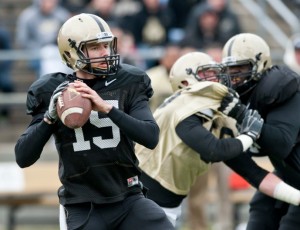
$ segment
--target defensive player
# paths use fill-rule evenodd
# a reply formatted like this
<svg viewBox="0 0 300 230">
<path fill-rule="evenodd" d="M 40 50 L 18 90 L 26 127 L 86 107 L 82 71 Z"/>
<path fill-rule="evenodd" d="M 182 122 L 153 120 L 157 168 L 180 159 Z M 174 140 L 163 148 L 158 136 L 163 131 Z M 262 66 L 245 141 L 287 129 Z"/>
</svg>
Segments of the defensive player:
<svg viewBox="0 0 300 230">
<path fill-rule="evenodd" d="M 59 174 L 62 185 L 58 191 L 59 201 L 64 207 L 68 229 L 95 229 L 108 230 L 119 229 L 128 230 L 137 229 L 160 230 L 174 229 L 163 210 L 154 202 L 146 198 L 143 194 L 144 190 L 140 180 L 140 171 L 134 151 L 134 144 L 138 143 L 152 149 L 158 144 L 159 129 L 149 108 L 148 101 L 153 92 L 151 86 L 149 77 L 142 71 L 132 66 L 119 63 L 120 58 L 118 54 L 116 45 L 117 39 L 111 32 L 109 27 L 105 21 L 99 17 L 91 14 L 80 14 L 72 17 L 65 22 L 58 33 L 58 45 L 63 62 L 75 71 L 72 75 L 56 73 L 45 76 L 31 85 L 28 91 L 27 104 L 27 112 L 32 116 L 32 120 L 26 130 L 20 137 L 15 146 L 16 161 L 21 168 L 29 167 L 38 160 L 47 141 L 53 134 L 59 156 Z M 74 82 L 75 87 L 85 97 L 91 100 L 93 109 L 88 122 L 81 128 L 75 129 L 69 129 L 58 119 L 55 107 L 57 96 L 70 82 Z"/>
<path fill-rule="evenodd" d="M 228 88 L 217 82 L 229 83 L 227 78 L 222 74 L 220 66 L 213 62 L 208 55 L 198 52 L 192 52 L 181 57 L 174 64 L 170 73 L 170 79 L 175 93 L 170 97 L 154 112 L 154 116 L 160 128 L 160 137 L 158 145 L 152 150 L 140 145 L 136 145 L 136 154 L 140 162 L 140 166 L 143 171 L 142 180 L 145 186 L 149 187 L 148 197 L 162 206 L 174 225 L 180 214 L 180 204 L 189 192 L 197 177 L 207 172 L 211 163 L 222 161 L 232 169 L 241 175 L 256 188 L 270 196 L 296 204 L 300 204 L 300 192 L 284 183 L 276 176 L 259 167 L 245 152 L 256 140 L 259 136 L 263 122 L 258 113 L 249 109 L 239 126 L 239 133 L 237 133 L 234 120 L 218 112 L 222 98 L 228 93 Z M 280 185 L 284 185 L 295 199 L 282 196 L 277 190 Z"/>
<path fill-rule="evenodd" d="M 299 142 L 300 126 L 300 109 L 299 76 L 294 72 L 285 66 L 272 65 L 270 49 L 267 43 L 259 36 L 249 33 L 243 33 L 235 36 L 228 40 L 223 49 L 223 62 L 227 67 L 227 71 L 231 78 L 232 86 L 240 95 L 240 99 L 229 94 L 227 98 L 225 97 L 220 110 L 239 121 L 243 118 L 246 105 L 252 109 L 258 110 L 264 120 L 264 124 L 262 130 L 261 135 L 257 142 L 258 146 L 256 150 L 257 154 L 269 157 L 275 169 L 275 173 L 289 184 L 300 190 L 300 146 Z M 247 228 L 249 230 L 258 230 L 262 229 L 275 230 L 294 230 L 299 229 L 300 223 L 300 208 L 297 202 L 292 205 L 273 199 L 258 191 L 257 191 L 250 204 L 250 217 Z M 296 201 L 298 197 L 288 191 L 290 190 L 281 182 L 276 188 L 276 192 L 282 200 Z"/>
</svg>

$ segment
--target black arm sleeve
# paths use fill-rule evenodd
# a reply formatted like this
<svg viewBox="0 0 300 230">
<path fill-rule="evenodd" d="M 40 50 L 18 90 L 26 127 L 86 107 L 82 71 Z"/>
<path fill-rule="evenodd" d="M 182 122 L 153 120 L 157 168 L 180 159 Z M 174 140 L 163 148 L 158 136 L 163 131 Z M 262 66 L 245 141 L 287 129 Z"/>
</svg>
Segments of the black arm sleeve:
<svg viewBox="0 0 300 230">
<path fill-rule="evenodd" d="M 266 154 L 271 154 L 280 158 L 280 159 L 284 159 L 291 151 L 297 139 L 300 127 L 300 93 L 296 93 L 296 95 L 282 105 L 270 111 L 267 116 L 265 120 L 260 138 L 257 141 L 261 148 L 261 151 Z"/>
<path fill-rule="evenodd" d="M 200 154 L 202 160 L 206 162 L 217 162 L 227 160 L 233 158 L 237 156 L 243 152 L 243 148 L 242 144 L 239 139 L 233 138 L 219 139 L 215 137 L 212 133 L 203 127 L 202 124 L 201 118 L 195 115 L 192 115 L 181 122 L 177 125 L 176 130 L 177 135 L 181 138 L 184 143 Z"/>
<path fill-rule="evenodd" d="M 159 128 L 155 121 L 151 112 L 148 105 L 148 101 L 141 101 L 138 106 L 137 106 L 127 114 L 124 112 L 113 107 L 113 109 L 108 113 L 108 117 L 130 138 L 134 141 L 152 150 L 157 145 L 159 137 Z"/>
<path fill-rule="evenodd" d="M 15 146 L 15 155 L 17 164 L 22 168 L 28 167 L 36 162 L 39 158 L 43 150 L 44 146 L 51 136 L 53 132 L 54 125 L 49 125 L 43 121 L 43 114 L 34 117 L 31 123 L 26 130 L 20 137 L 17 142 Z"/>
<path fill-rule="evenodd" d="M 223 162 L 230 168 L 241 176 L 246 180 L 253 186 L 258 189 L 262 181 L 269 172 L 257 165 L 255 161 L 247 154 L 242 154 L 234 158 Z"/>
</svg>

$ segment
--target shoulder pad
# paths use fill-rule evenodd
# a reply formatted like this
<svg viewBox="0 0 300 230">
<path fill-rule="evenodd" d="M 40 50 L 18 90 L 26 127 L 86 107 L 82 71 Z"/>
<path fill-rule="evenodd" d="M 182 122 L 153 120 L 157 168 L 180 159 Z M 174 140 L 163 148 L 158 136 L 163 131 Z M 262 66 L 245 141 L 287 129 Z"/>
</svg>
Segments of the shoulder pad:
<svg viewBox="0 0 300 230">
<path fill-rule="evenodd" d="M 300 82 L 300 76 L 288 68 L 284 66 L 274 66 L 264 74 L 262 78 L 259 82 L 253 93 L 251 100 L 252 107 L 260 111 L 265 107 L 269 108 L 277 106 L 286 101 L 294 95 L 299 90 Z"/>
<path fill-rule="evenodd" d="M 146 72 L 134 66 L 126 64 L 122 64 L 117 74 L 118 80 L 121 84 L 122 85 L 127 84 L 133 85 L 134 83 L 138 83 L 141 91 L 142 93 L 147 95 L 148 98 L 152 97 L 153 93 L 153 89 L 152 89 L 150 77 L 146 74 Z"/>
<path fill-rule="evenodd" d="M 38 113 L 44 113 L 48 108 L 49 102 L 53 92 L 60 83 L 67 80 L 67 75 L 62 73 L 56 73 L 52 74 L 46 75 L 40 78 L 32 84 L 29 88 L 27 96 L 27 100 L 26 104 L 27 108 L 27 114 L 34 115 Z"/>
</svg>

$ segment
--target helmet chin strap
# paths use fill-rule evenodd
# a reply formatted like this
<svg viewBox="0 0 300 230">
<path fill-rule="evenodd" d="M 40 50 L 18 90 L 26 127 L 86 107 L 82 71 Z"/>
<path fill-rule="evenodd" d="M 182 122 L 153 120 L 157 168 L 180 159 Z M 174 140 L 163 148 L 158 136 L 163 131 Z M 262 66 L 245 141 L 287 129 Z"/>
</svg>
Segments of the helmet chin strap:
<svg viewBox="0 0 300 230">
<path fill-rule="evenodd" d="M 106 69 L 101 70 L 100 68 L 95 68 L 91 69 L 94 71 L 92 71 L 93 75 L 95 75 L 97 77 L 106 77 L 112 75 L 113 75 L 117 72 L 118 68 L 116 66 L 112 65 L 113 66 L 108 66 L 108 68 Z"/>
<path fill-rule="evenodd" d="M 110 72 L 106 70 L 102 71 L 102 70 L 98 68 L 94 68 L 93 71 L 93 75 L 95 75 L 97 77 L 107 77 L 108 76 L 108 72 Z"/>
<path fill-rule="evenodd" d="M 250 92 L 256 87 L 257 83 L 257 81 L 253 79 L 250 80 L 246 83 L 243 85 L 236 88 L 236 90 L 240 96 L 240 97 L 244 97 L 243 96 L 248 94 Z"/>
</svg>

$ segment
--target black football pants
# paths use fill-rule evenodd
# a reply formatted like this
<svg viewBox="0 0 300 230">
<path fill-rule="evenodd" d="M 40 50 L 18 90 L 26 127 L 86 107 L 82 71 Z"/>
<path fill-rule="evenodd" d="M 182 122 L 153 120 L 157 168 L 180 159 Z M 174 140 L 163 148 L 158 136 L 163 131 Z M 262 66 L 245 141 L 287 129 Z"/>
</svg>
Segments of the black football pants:
<svg viewBox="0 0 300 230">
<path fill-rule="evenodd" d="M 130 196 L 123 201 L 111 204 L 96 204 L 86 203 L 65 205 L 65 210 L 67 218 L 67 222 L 68 230 L 77 230 L 81 229 L 88 230 L 131 230 L 135 229 L 148 230 L 173 230 L 174 228 L 170 221 L 168 219 L 165 213 L 156 203 L 151 200 L 146 198 L 141 194 L 140 194 Z"/>
<path fill-rule="evenodd" d="M 286 203 L 272 198 L 262 193 L 257 191 L 250 204 L 250 215 L 249 220 L 247 226 L 247 230 L 300 230 L 300 207 L 292 205 Z"/>
</svg>

